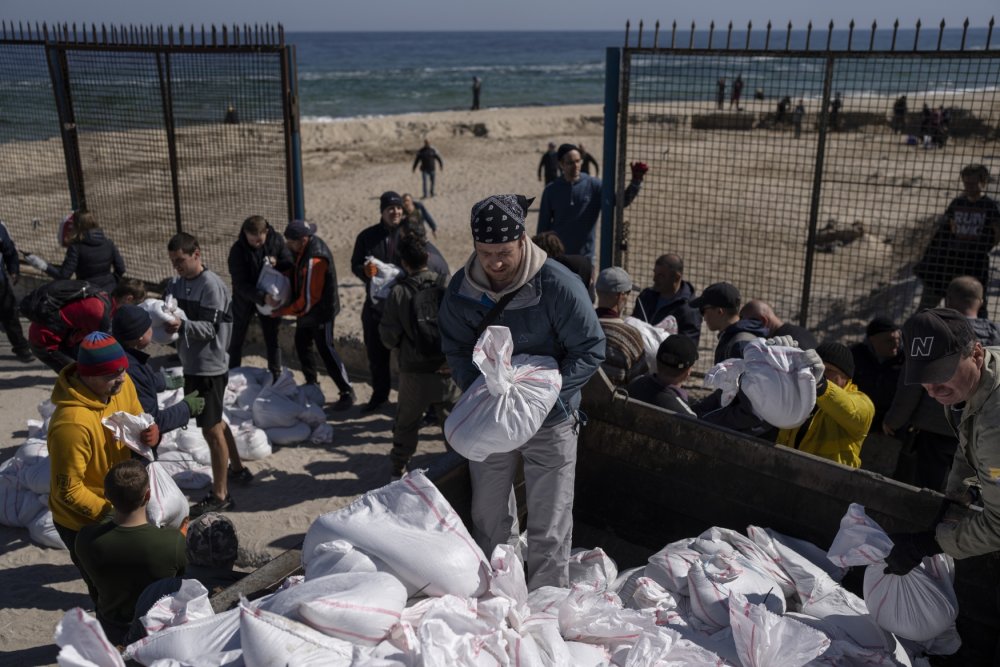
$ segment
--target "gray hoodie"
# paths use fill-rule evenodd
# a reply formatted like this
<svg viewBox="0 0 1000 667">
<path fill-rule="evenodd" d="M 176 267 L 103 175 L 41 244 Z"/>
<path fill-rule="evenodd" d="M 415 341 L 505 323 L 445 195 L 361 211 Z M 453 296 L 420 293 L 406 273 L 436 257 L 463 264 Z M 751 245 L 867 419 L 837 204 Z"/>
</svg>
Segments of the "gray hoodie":
<svg viewBox="0 0 1000 667">
<path fill-rule="evenodd" d="M 232 332 L 231 293 L 219 276 L 206 268 L 194 279 L 188 280 L 178 276 L 170 281 L 164 295 L 173 295 L 187 317 L 181 328 L 177 347 L 185 375 L 216 376 L 228 373 L 228 347 Z"/>
</svg>

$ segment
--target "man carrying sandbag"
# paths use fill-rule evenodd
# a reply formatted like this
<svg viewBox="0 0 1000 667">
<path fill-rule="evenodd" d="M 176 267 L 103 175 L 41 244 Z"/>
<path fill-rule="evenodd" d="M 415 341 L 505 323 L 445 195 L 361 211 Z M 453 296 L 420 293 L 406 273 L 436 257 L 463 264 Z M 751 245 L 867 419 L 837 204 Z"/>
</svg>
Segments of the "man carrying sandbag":
<svg viewBox="0 0 1000 667">
<path fill-rule="evenodd" d="M 583 283 L 576 276 L 547 256 L 525 236 L 525 215 L 531 200 L 519 195 L 508 194 L 491 196 L 472 207 L 471 223 L 475 252 L 448 285 L 438 318 L 444 352 L 457 384 L 465 392 L 480 373 L 472 361 L 472 352 L 481 333 L 491 324 L 509 327 L 513 341 L 513 354 L 547 355 L 558 360 L 563 381 L 559 398 L 535 436 L 515 451 L 491 455 L 481 462 L 469 462 L 473 489 L 472 510 L 475 538 L 486 553 L 511 539 L 515 518 L 508 503 L 519 459 L 523 458 L 528 510 L 528 536 L 527 571 L 529 588 L 568 585 L 568 560 L 570 555 L 577 437 L 583 419 L 578 410 L 581 389 L 605 358 L 605 338 Z"/>
</svg>

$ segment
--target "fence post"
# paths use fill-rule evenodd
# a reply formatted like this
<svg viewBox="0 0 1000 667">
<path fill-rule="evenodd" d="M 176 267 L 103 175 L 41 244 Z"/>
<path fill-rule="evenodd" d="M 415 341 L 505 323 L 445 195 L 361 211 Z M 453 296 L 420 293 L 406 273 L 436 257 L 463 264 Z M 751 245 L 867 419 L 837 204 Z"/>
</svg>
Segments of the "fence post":
<svg viewBox="0 0 1000 667">
<path fill-rule="evenodd" d="M 828 115 L 828 108 L 831 96 L 834 61 L 833 57 L 828 54 L 826 58 L 821 106 L 819 117 L 818 135 L 813 184 L 810 203 L 806 252 L 805 265 L 803 273 L 802 298 L 799 316 L 799 326 L 807 327 L 808 314 L 810 302 L 812 277 L 814 260 L 816 250 L 815 246 L 823 172 Z"/>
<path fill-rule="evenodd" d="M 183 232 L 181 213 L 179 186 L 179 167 L 177 153 L 175 128 L 173 111 L 170 60 L 170 53 L 162 54 L 158 51 L 156 55 L 156 61 L 168 148 L 168 158 L 169 162 L 176 229 L 178 233 Z"/>
<path fill-rule="evenodd" d="M 297 86 L 297 75 L 295 61 L 295 46 L 287 45 L 280 50 L 281 58 L 282 84 L 284 100 L 283 107 L 286 144 L 286 186 L 289 219 L 305 219 L 304 198 L 304 191 L 301 161 L 301 141 L 299 100 Z"/>
<path fill-rule="evenodd" d="M 60 132 L 63 145 L 70 198 L 74 210 L 86 209 L 86 201 L 77 132 L 68 77 L 68 66 L 65 49 L 58 46 L 46 43 L 45 47 L 47 63 L 52 83 L 56 109 L 60 124 Z"/>
<path fill-rule="evenodd" d="M 616 219 L 615 193 L 617 189 L 617 153 L 618 115 L 620 108 L 619 85 L 619 75 L 621 64 L 621 49 L 617 47 L 607 47 L 606 54 L 603 155 L 604 171 L 602 182 L 600 257 L 600 267 L 605 268 L 616 264 L 617 245 L 615 241 Z"/>
</svg>

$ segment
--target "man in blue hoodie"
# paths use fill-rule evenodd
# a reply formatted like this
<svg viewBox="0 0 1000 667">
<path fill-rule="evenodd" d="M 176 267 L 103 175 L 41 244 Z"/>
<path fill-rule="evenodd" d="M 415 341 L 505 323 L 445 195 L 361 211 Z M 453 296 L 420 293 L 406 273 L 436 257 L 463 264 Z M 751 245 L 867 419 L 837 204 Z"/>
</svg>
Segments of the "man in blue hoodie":
<svg viewBox="0 0 1000 667">
<path fill-rule="evenodd" d="M 493 454 L 481 462 L 470 462 L 473 494 L 472 515 L 475 537 L 487 555 L 514 535 L 515 518 L 508 503 L 518 462 L 523 459 L 528 508 L 526 564 L 529 588 L 568 585 L 568 565 L 571 543 L 577 436 L 582 418 L 578 411 L 581 390 L 605 358 L 605 337 L 583 283 L 565 267 L 552 260 L 526 236 L 524 220 L 531 200 L 512 194 L 490 196 L 472 208 L 471 222 L 475 251 L 447 288 L 438 316 L 442 347 L 456 383 L 465 392 L 479 375 L 471 354 L 485 324 L 508 326 L 513 337 L 513 353 L 551 356 L 561 365 L 562 385 L 558 400 L 537 433 L 525 445 L 509 453 Z"/>
</svg>

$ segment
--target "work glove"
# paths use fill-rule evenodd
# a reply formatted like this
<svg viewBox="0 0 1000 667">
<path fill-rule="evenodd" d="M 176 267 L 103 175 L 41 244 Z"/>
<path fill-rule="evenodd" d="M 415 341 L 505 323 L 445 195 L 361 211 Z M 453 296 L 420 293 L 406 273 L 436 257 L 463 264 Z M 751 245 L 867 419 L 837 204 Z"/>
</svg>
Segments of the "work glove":
<svg viewBox="0 0 1000 667">
<path fill-rule="evenodd" d="M 199 392 L 195 390 L 186 395 L 182 400 L 188 405 L 190 411 L 191 417 L 195 417 L 199 415 L 203 412 L 205 405 L 205 399 L 199 396 Z"/>
<path fill-rule="evenodd" d="M 827 388 L 827 381 L 824 374 L 825 370 L 825 366 L 819 355 L 814 349 L 805 350 L 803 356 L 806 361 L 808 370 L 812 373 L 816 382 L 816 397 L 823 396 Z"/>
<path fill-rule="evenodd" d="M 765 343 L 768 345 L 775 346 L 791 347 L 798 348 L 798 343 L 793 337 L 785 335 L 786 336 L 778 336 L 766 339 Z"/>
<path fill-rule="evenodd" d="M 39 256 L 30 253 L 25 255 L 24 260 L 26 263 L 38 270 L 44 272 L 49 266 L 47 262 Z"/>
<path fill-rule="evenodd" d="M 894 546 L 885 560 L 886 566 L 883 573 L 903 576 L 922 563 L 924 557 L 932 556 L 942 552 L 942 550 L 936 541 L 934 531 L 915 533 L 903 533 L 888 535 Z"/>
<path fill-rule="evenodd" d="M 172 390 L 182 387 L 184 384 L 184 379 L 183 375 L 172 375 L 165 373 L 163 373 L 165 381 L 165 389 Z"/>
<path fill-rule="evenodd" d="M 365 265 L 364 269 L 365 275 L 369 278 L 374 278 L 378 272 L 378 267 L 372 262 L 370 262 Z"/>
<path fill-rule="evenodd" d="M 141 444 L 151 447 L 156 447 L 160 440 L 160 431 L 158 426 L 154 423 L 146 429 L 140 432 L 140 440 Z"/>
<path fill-rule="evenodd" d="M 633 181 L 641 182 L 648 171 L 649 167 L 646 163 L 639 161 L 630 163 L 630 167 Z"/>
</svg>

